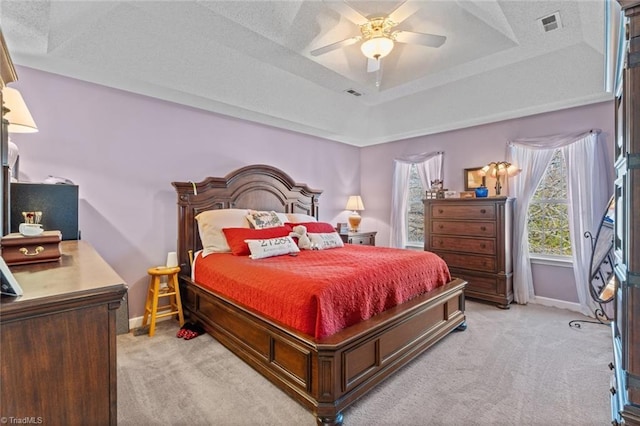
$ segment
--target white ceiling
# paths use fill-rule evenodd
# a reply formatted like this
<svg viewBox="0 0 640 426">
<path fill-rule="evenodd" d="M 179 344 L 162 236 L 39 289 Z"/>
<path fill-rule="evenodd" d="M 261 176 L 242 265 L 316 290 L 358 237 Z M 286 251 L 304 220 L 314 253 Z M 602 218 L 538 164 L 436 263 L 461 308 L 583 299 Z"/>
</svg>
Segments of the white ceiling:
<svg viewBox="0 0 640 426">
<path fill-rule="evenodd" d="M 366 59 L 356 44 L 315 57 L 309 51 L 360 34 L 357 25 L 334 10 L 329 1 L 311 0 L 266 1 L 115 1 L 1 0 L 0 5 L 0 25 L 15 63 L 54 73 L 359 146 L 364 146 L 612 99 L 604 89 L 604 0 L 483 0 L 409 1 L 419 8 L 396 28 L 445 36 L 448 40 L 439 48 L 397 43 L 389 56 L 383 59 L 383 73 L 380 88 L 375 86 L 375 73 L 366 73 Z M 369 18 L 391 13 L 402 1 L 348 1 L 349 5 Z M 538 19 L 559 11 L 562 28 L 545 34 Z M 357 97 L 345 92 L 349 88 L 363 94 Z"/>
</svg>

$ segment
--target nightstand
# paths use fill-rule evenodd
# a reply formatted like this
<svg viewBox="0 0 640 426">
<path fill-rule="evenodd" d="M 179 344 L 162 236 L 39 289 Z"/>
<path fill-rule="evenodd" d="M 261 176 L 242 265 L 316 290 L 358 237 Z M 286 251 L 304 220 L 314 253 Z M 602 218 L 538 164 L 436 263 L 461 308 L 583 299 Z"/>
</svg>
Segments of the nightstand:
<svg viewBox="0 0 640 426">
<path fill-rule="evenodd" d="M 340 234 L 341 237 L 344 243 L 366 245 L 375 246 L 375 237 L 377 233 L 376 231 L 372 232 L 350 232 L 347 234 Z"/>
</svg>

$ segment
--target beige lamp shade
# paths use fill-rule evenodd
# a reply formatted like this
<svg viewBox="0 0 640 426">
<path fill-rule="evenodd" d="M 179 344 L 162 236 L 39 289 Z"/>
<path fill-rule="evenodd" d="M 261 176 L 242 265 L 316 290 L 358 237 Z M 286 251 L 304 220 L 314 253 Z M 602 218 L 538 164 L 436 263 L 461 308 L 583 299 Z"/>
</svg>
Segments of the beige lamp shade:
<svg viewBox="0 0 640 426">
<path fill-rule="evenodd" d="M 8 122 L 8 133 L 29 133 L 38 132 L 38 129 L 33 118 L 30 113 L 22 96 L 18 90 L 8 87 L 4 87 L 2 91 L 4 107 L 5 107 L 10 111 L 5 116 L 5 118 Z"/>
<path fill-rule="evenodd" d="M 347 210 L 357 211 L 361 211 L 365 209 L 360 195 L 354 195 L 349 197 L 346 207 Z"/>
<path fill-rule="evenodd" d="M 361 217 L 358 212 L 365 209 L 361 198 L 359 195 L 355 195 L 349 197 L 346 207 L 346 209 L 352 211 L 348 219 L 349 224 L 351 232 L 357 232 L 361 221 Z"/>
</svg>

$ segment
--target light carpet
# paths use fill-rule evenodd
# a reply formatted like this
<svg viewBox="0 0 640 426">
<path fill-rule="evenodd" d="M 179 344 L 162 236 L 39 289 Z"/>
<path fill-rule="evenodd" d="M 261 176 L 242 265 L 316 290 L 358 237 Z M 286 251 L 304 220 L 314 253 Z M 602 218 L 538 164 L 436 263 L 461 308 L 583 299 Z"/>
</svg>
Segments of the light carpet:
<svg viewBox="0 0 640 426">
<path fill-rule="evenodd" d="M 579 329 L 570 328 L 567 323 L 574 319 L 588 319 L 570 311 L 536 305 L 514 305 L 508 310 L 501 310 L 490 304 L 467 301 L 466 312 L 468 327 L 466 331 L 454 332 L 344 411 L 345 426 L 396 425 L 512 425 L 610 425 L 609 392 L 610 371 L 607 366 L 612 359 L 610 327 L 586 323 Z M 160 322 L 155 336 L 124 334 L 117 337 L 118 363 L 118 424 L 126 425 L 316 425 L 314 416 L 282 392 L 207 334 L 188 341 L 174 337 L 179 327 L 176 321 Z"/>
</svg>

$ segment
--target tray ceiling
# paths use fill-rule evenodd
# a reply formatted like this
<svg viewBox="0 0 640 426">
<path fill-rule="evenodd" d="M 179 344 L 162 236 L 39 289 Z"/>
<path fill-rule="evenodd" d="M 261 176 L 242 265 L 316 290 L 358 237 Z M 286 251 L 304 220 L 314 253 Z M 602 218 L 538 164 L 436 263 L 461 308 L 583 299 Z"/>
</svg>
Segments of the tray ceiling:
<svg viewBox="0 0 640 426">
<path fill-rule="evenodd" d="M 357 26 L 334 9 L 330 1 L 56 1 L 3 0 L 0 4 L 0 25 L 15 63 L 21 65 L 295 131 L 310 134 L 358 146 L 364 146 L 612 99 L 605 89 L 605 2 L 601 0 L 516 1 L 477 0 L 409 1 L 417 10 L 397 27 L 403 30 L 447 36 L 445 44 L 438 48 L 398 43 L 384 60 L 380 87 L 376 87 L 375 73 L 369 73 L 358 43 L 316 57 L 309 54 L 313 49 L 360 34 Z M 347 1 L 348 5 L 367 17 L 386 16 L 404 2 L 400 1 Z M 560 28 L 546 33 L 539 19 L 557 13 Z"/>
</svg>

